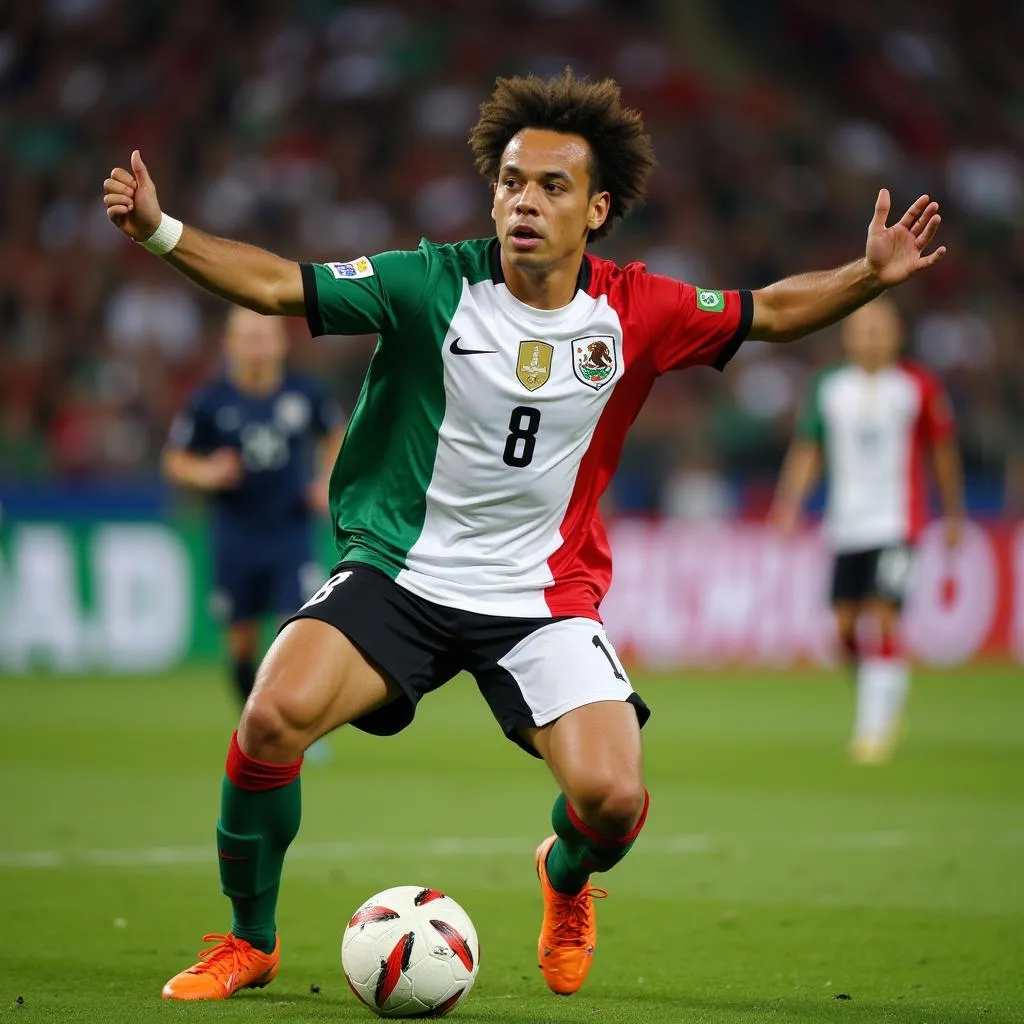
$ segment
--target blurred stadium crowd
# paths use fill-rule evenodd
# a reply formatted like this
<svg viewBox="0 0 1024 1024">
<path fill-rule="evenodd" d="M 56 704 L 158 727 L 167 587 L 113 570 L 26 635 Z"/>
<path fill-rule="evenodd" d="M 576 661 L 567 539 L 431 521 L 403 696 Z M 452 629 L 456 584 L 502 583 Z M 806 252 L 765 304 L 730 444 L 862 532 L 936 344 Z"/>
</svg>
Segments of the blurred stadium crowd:
<svg viewBox="0 0 1024 1024">
<path fill-rule="evenodd" d="M 518 0 L 492 5 L 470 0 L 339 2 L 332 0 L 43 0 L 8 4 L 0 30 L 0 482 L 134 478 L 153 474 L 171 416 L 192 386 L 215 366 L 223 307 L 119 235 L 107 222 L 99 193 L 109 169 L 140 147 L 168 212 L 209 231 L 250 241 L 296 259 L 333 260 L 415 245 L 422 234 L 446 241 L 490 233 L 487 187 L 475 174 L 465 136 L 497 73 L 556 72 L 568 63 L 591 76 L 615 76 L 655 137 L 660 164 L 648 203 L 597 251 L 711 287 L 756 287 L 789 273 L 841 263 L 858 256 L 877 188 L 886 184 L 900 209 L 923 191 L 943 201 L 947 260 L 900 292 L 911 353 L 940 372 L 954 400 L 969 474 L 1008 513 L 1024 511 L 1024 63 L 1024 8 L 1011 0 L 778 0 L 770 5 L 752 0 Z M 838 352 L 833 330 L 816 341 L 782 349 L 748 344 L 724 376 L 705 369 L 662 379 L 635 428 L 615 487 L 619 507 L 691 516 L 724 514 L 767 494 L 808 376 Z M 301 323 L 294 324 L 294 358 L 352 405 L 373 340 L 310 341 Z"/>
</svg>

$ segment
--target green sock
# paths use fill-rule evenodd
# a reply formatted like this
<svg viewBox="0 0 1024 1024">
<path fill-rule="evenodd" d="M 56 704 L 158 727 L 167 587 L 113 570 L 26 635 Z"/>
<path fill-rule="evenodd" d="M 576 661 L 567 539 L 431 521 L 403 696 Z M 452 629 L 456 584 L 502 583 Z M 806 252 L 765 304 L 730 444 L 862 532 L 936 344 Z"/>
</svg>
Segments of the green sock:
<svg viewBox="0 0 1024 1024">
<path fill-rule="evenodd" d="M 239 788 L 225 775 L 222 790 L 220 819 L 217 824 L 217 840 L 222 890 L 232 900 L 233 912 L 232 933 L 265 952 L 273 951 L 276 939 L 275 912 L 285 853 L 298 831 L 301 814 L 301 795 L 299 778 L 277 788 L 253 790 Z"/>
<path fill-rule="evenodd" d="M 552 822 L 557 838 L 549 851 L 546 862 L 548 877 L 555 891 L 568 895 L 575 895 L 586 887 L 591 873 L 606 871 L 623 859 L 632 847 L 646 818 L 648 801 L 646 795 L 643 811 L 631 834 L 621 837 L 599 837 L 589 829 L 583 831 L 574 819 L 564 794 L 559 794 L 552 809 Z"/>
</svg>

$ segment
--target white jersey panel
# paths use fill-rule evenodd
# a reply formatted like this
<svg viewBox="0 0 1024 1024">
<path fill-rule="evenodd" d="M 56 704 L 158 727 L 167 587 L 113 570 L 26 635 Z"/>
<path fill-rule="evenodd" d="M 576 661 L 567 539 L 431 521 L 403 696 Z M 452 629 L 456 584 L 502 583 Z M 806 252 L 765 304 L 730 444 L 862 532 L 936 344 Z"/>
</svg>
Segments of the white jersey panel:
<svg viewBox="0 0 1024 1024">
<path fill-rule="evenodd" d="M 446 404 L 432 476 L 426 492 L 426 513 L 422 532 L 406 556 L 406 568 L 395 578 L 398 584 L 428 600 L 468 611 L 507 616 L 545 616 L 550 614 L 543 592 L 554 583 L 547 561 L 563 542 L 560 532 L 579 468 L 606 402 L 624 373 L 621 321 L 604 296 L 593 298 L 581 290 L 567 307 L 552 311 L 536 310 L 516 300 L 504 286 L 487 281 L 465 286 L 442 349 Z"/>
<path fill-rule="evenodd" d="M 913 376 L 897 366 L 872 374 L 850 364 L 829 375 L 821 382 L 820 402 L 828 470 L 828 500 L 824 525 L 836 551 L 856 551 L 905 542 L 910 533 L 914 435 L 921 412 L 922 390 Z"/>
</svg>

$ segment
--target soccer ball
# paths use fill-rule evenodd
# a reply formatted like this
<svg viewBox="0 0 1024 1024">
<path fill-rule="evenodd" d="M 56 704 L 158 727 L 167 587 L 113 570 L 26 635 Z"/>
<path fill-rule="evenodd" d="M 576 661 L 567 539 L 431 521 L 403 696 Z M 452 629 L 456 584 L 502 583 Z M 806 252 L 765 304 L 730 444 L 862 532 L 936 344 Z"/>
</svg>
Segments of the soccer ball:
<svg viewBox="0 0 1024 1024">
<path fill-rule="evenodd" d="M 473 986 L 479 967 L 479 942 L 471 919 L 457 902 L 436 889 L 417 886 L 399 886 L 382 891 L 364 902 L 349 919 L 341 944 L 342 967 L 352 992 L 373 1012 L 384 1017 L 443 1016 L 464 1000 Z"/>
</svg>

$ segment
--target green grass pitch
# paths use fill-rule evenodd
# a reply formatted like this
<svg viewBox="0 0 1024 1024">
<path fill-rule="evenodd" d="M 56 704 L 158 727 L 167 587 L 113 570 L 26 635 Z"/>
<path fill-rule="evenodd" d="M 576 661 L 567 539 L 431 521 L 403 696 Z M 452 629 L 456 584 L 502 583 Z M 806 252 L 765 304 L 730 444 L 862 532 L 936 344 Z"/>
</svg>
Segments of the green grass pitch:
<svg viewBox="0 0 1024 1024">
<path fill-rule="evenodd" d="M 602 880 L 612 895 L 599 906 L 600 946 L 586 988 L 568 1000 L 547 993 L 534 960 L 540 903 L 532 866 L 533 846 L 546 832 L 554 787 L 545 770 L 503 739 L 470 681 L 460 679 L 426 701 L 412 730 L 384 741 L 344 730 L 332 737 L 333 761 L 304 769 L 304 826 L 286 868 L 279 918 L 284 951 L 281 975 L 269 988 L 217 1004 L 165 1004 L 158 997 L 163 980 L 195 959 L 203 932 L 227 930 L 227 904 L 219 892 L 211 837 L 224 755 L 235 712 L 216 667 L 148 679 L 0 680 L 0 1021 L 37 1022 L 370 1021 L 344 985 L 337 954 L 344 920 L 366 896 L 394 884 L 442 887 L 467 907 L 482 937 L 482 966 L 476 989 L 451 1020 L 470 1022 L 909 1022 L 916 1024 L 1024 1021 L 1024 673 L 1015 668 L 918 673 L 907 735 L 895 761 L 883 767 L 855 767 L 844 759 L 852 693 L 839 674 L 738 672 L 635 679 L 655 711 L 645 737 L 652 806 L 648 826 L 628 860 Z"/>
</svg>

